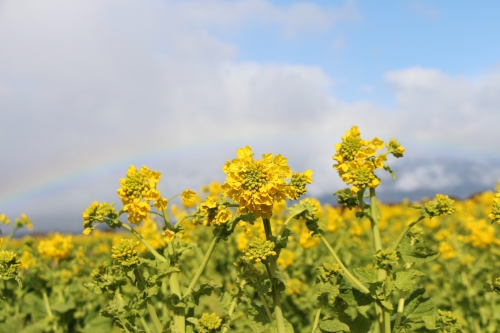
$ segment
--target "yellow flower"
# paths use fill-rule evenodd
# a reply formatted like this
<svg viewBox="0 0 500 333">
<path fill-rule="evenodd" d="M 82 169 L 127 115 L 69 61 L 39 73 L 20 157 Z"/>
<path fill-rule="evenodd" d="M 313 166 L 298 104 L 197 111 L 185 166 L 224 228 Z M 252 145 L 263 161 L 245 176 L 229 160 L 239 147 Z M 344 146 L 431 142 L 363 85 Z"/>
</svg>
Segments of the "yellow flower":
<svg viewBox="0 0 500 333">
<path fill-rule="evenodd" d="M 222 186 L 219 182 L 215 181 L 213 181 L 209 184 L 208 188 L 208 192 L 211 194 L 215 195 L 219 195 L 222 191 Z"/>
<path fill-rule="evenodd" d="M 225 209 L 219 209 L 216 216 L 214 222 L 216 225 L 220 225 L 229 221 L 232 216 L 232 214 L 229 210 Z"/>
<path fill-rule="evenodd" d="M 138 171 L 132 164 L 127 171 L 125 178 L 120 179 L 120 187 L 117 191 L 118 195 L 121 199 L 124 206 L 123 210 L 129 213 L 128 218 L 129 222 L 136 225 L 140 224 L 142 220 L 146 218 L 148 213 L 151 209 L 150 201 L 153 201 L 156 208 L 158 209 L 162 209 L 166 208 L 167 203 L 166 199 L 162 198 L 160 192 L 155 188 L 161 177 L 161 174 L 144 166 Z"/>
<path fill-rule="evenodd" d="M 17 229 L 18 228 L 23 228 L 21 227 L 25 226 L 30 230 L 31 230 L 33 226 L 31 221 L 27 216 L 26 214 L 22 213 L 20 217 L 15 220 Z"/>
<path fill-rule="evenodd" d="M 282 268 L 284 269 L 290 266 L 294 263 L 296 256 L 295 252 L 286 249 L 282 249 L 280 255 L 280 256 L 277 260 L 277 264 Z"/>
<path fill-rule="evenodd" d="M 0 224 L 2 224 L 9 225 L 10 223 L 10 219 L 7 218 L 6 214 L 0 214 Z"/>
<path fill-rule="evenodd" d="M 163 237 L 164 239 L 167 243 L 172 242 L 175 237 L 175 233 L 172 231 L 168 229 L 166 229 L 163 233 Z"/>
<path fill-rule="evenodd" d="M 195 191 L 188 189 L 187 189 L 182 192 L 181 199 L 182 203 L 186 209 L 190 208 L 194 206 L 200 201 L 200 197 L 197 195 Z"/>
<path fill-rule="evenodd" d="M 300 294 L 302 287 L 302 282 L 298 279 L 293 278 L 288 281 L 287 284 L 285 291 L 286 295 Z"/>
<path fill-rule="evenodd" d="M 443 241 L 441 241 L 439 247 L 439 251 L 441 254 L 442 258 L 446 260 L 455 258 L 458 255 L 455 249 L 450 243 Z"/>
<path fill-rule="evenodd" d="M 269 218 L 272 214 L 272 210 L 275 203 L 279 203 L 285 201 L 287 197 L 292 199 L 286 188 L 288 183 L 284 180 L 292 176 L 291 168 L 287 165 L 287 159 L 280 155 L 274 156 L 271 154 L 263 154 L 261 160 L 254 160 L 252 149 L 247 146 L 237 151 L 237 158 L 231 161 L 227 161 L 223 167 L 223 172 L 227 175 L 226 182 L 222 185 L 223 194 L 240 204 L 239 212 L 252 212 L 256 217 Z"/>
<path fill-rule="evenodd" d="M 69 257 L 73 248 L 73 241 L 71 235 L 63 236 L 58 233 L 56 233 L 48 238 L 40 241 L 37 247 L 38 252 L 42 258 L 60 260 Z"/>
</svg>

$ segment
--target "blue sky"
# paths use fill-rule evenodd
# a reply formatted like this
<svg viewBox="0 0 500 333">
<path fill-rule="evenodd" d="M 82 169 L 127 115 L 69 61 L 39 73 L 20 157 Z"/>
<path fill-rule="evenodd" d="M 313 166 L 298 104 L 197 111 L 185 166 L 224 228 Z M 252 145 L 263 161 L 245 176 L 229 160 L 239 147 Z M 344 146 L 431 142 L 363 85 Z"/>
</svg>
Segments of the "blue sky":
<svg viewBox="0 0 500 333">
<path fill-rule="evenodd" d="M 293 170 L 313 169 L 315 179 L 308 192 L 313 195 L 329 194 L 344 186 L 332 168 L 333 146 L 351 125 L 359 125 L 363 138 L 399 139 L 408 150 L 403 159 L 391 162 L 398 174 L 398 182 L 383 185 L 380 190 L 401 195 L 443 193 L 467 195 L 475 191 L 492 188 L 500 176 L 500 149 L 497 143 L 500 118 L 500 47 L 498 40 L 500 3 L 463 1 L 345 1 L 301 2 L 258 0 L 226 1 L 221 0 L 124 2 L 120 0 L 43 1 L 31 0 L 7 0 L 0 2 L 0 153 L 0 212 L 15 216 L 25 211 L 41 229 L 79 229 L 82 210 L 93 200 L 115 202 L 117 184 L 130 164 L 148 166 L 163 173 L 161 186 L 167 197 L 188 188 L 197 189 L 213 179 L 224 180 L 221 167 L 242 145 L 251 145 L 257 155 L 270 152 L 288 157 Z"/>
<path fill-rule="evenodd" d="M 500 44 L 495 42 L 500 26 L 498 18 L 500 11 L 500 3 L 493 1 L 479 3 L 471 1 L 354 1 L 349 3 L 355 11 L 350 18 L 340 19 L 338 23 L 329 29 L 299 33 L 293 37 L 288 35 L 278 26 L 248 24 L 246 28 L 233 33 L 227 30 L 216 31 L 223 39 L 238 45 L 241 59 L 263 62 L 315 65 L 319 66 L 336 81 L 332 92 L 340 98 L 352 102 L 362 99 L 367 99 L 387 105 L 394 105 L 394 95 L 383 79 L 386 72 L 415 66 L 427 68 L 439 69 L 450 75 L 476 77 L 487 74 L 491 69 L 498 67 L 500 56 Z M 322 8 L 334 9 L 346 5 L 345 1 L 311 1 Z M 272 1 L 280 6 L 288 6 L 292 1 Z"/>
</svg>

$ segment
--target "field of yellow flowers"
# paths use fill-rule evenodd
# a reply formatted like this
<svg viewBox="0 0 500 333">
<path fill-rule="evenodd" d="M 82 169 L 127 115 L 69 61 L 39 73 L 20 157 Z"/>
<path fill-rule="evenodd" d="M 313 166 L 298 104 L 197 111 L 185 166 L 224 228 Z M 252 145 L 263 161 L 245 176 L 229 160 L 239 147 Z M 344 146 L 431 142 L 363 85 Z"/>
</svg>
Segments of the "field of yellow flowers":
<svg viewBox="0 0 500 333">
<path fill-rule="evenodd" d="M 82 235 L 49 234 L 42 237 L 13 238 L 14 231 L 31 227 L 31 222 L 25 214 L 11 222 L 7 216 L 0 215 L 3 230 L 0 257 L 1 296 L 0 305 L 0 332 L 140 332 L 153 333 L 278 332 L 374 332 L 500 332 L 500 265 L 500 238 L 496 238 L 500 213 L 500 191 L 477 194 L 465 201 L 454 201 L 444 194 L 432 199 L 388 205 L 377 201 L 376 188 L 381 185 L 378 172 L 392 173 L 387 158 L 402 158 L 405 150 L 396 140 L 362 139 L 358 128 L 354 125 L 334 148 L 334 170 L 348 186 L 334 193 L 339 205 L 324 204 L 306 194 L 308 185 L 313 181 L 313 171 L 292 172 L 284 156 L 268 154 L 257 160 L 249 146 L 239 149 L 234 159 L 221 163 L 226 180 L 223 184 L 214 181 L 198 191 L 188 190 L 167 200 L 157 188 L 162 174 L 153 170 L 131 166 L 120 181 L 117 193 L 122 205 L 93 202 L 83 212 Z"/>
</svg>

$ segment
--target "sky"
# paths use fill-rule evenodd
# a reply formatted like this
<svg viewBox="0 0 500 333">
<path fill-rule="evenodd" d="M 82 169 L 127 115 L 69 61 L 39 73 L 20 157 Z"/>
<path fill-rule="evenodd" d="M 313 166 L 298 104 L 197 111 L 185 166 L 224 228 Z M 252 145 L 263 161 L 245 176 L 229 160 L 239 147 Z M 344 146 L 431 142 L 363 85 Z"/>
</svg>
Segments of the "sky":
<svg viewBox="0 0 500 333">
<path fill-rule="evenodd" d="M 250 144 L 257 157 L 266 152 L 286 156 L 293 170 L 313 169 L 314 175 L 309 194 L 326 198 L 344 186 L 332 167 L 333 147 L 353 124 L 359 126 L 363 138 L 398 139 L 406 149 L 405 158 L 388 161 L 398 176 L 394 183 L 384 174 L 378 191 L 383 199 L 393 201 L 441 192 L 463 198 L 479 190 L 492 189 L 500 177 L 500 150 L 497 127 L 500 122 L 500 43 L 495 42 L 500 26 L 500 2 L 444 1 L 214 1 L 68 1 L 0 0 L 0 212 L 14 218 L 24 212 L 33 220 L 35 231 L 79 231 L 82 225 L 81 212 L 93 201 L 119 202 L 115 192 L 129 165 L 146 166 L 163 173 L 159 188 L 167 198 L 189 188 L 197 190 L 212 180 L 223 181 L 222 164 L 235 157 L 236 149 Z"/>
</svg>

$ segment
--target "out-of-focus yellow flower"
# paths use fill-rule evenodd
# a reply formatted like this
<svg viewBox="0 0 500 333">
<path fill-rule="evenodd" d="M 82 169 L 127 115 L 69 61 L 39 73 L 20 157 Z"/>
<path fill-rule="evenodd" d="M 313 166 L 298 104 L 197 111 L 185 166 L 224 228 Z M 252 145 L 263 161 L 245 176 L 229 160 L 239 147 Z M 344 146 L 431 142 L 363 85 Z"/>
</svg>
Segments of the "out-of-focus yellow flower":
<svg viewBox="0 0 500 333">
<path fill-rule="evenodd" d="M 356 220 L 354 220 L 352 225 L 349 229 L 348 231 L 352 236 L 356 236 L 358 237 L 363 235 L 364 231 L 360 223 Z"/>
<path fill-rule="evenodd" d="M 222 193 L 222 185 L 218 182 L 216 181 L 212 181 L 208 186 L 208 192 L 213 195 L 218 195 Z"/>
<path fill-rule="evenodd" d="M 441 241 L 439 247 L 439 252 L 440 252 L 443 259 L 446 260 L 452 259 L 456 257 L 458 255 L 455 249 L 450 243 L 443 241 Z"/>
<path fill-rule="evenodd" d="M 165 245 L 165 241 L 158 229 L 159 229 L 157 224 L 154 219 L 150 216 L 144 220 L 144 224 L 136 228 L 136 231 L 140 233 L 153 248 L 157 249 Z M 141 243 L 139 247 L 139 251 L 144 252 L 148 251 L 146 247 Z"/>
<path fill-rule="evenodd" d="M 460 256 L 459 260 L 462 265 L 464 266 L 468 266 L 472 264 L 475 260 L 475 257 L 470 254 L 465 254 L 464 256 Z"/>
<path fill-rule="evenodd" d="M 495 229 L 493 225 L 488 224 L 486 220 L 482 219 L 478 220 L 472 220 L 465 224 L 465 228 L 471 232 L 469 236 L 465 236 L 459 235 L 458 240 L 469 243 L 474 247 L 485 249 L 491 244 L 495 242 Z"/>
<path fill-rule="evenodd" d="M 55 233 L 47 239 L 41 240 L 38 245 L 37 249 L 39 253 L 42 258 L 60 260 L 69 257 L 73 248 L 73 241 L 71 235 L 63 236 L 58 233 Z"/>
<path fill-rule="evenodd" d="M 286 249 L 282 249 L 280 253 L 280 255 L 277 261 L 277 263 L 281 268 L 285 269 L 290 266 L 295 262 L 296 255 L 295 252 Z"/>
<path fill-rule="evenodd" d="M 326 223 L 327 223 L 325 229 L 328 232 L 334 232 L 340 229 L 343 225 L 343 221 L 340 209 L 333 207 L 329 205 L 325 205 L 324 207 Z"/>
<path fill-rule="evenodd" d="M 244 249 L 248 247 L 249 242 L 249 238 L 248 235 L 243 232 L 239 232 L 236 236 L 236 242 L 237 248 L 239 251 L 243 251 Z"/>
<path fill-rule="evenodd" d="M 25 250 L 21 256 L 20 258 L 21 264 L 20 268 L 24 270 L 26 270 L 30 267 L 36 264 L 36 262 L 32 257 L 30 252 L 31 251 Z"/>
<path fill-rule="evenodd" d="M 188 189 L 187 189 L 183 191 L 181 195 L 181 199 L 182 203 L 186 209 L 188 209 L 195 206 L 195 205 L 199 203 L 200 199 L 201 199 L 199 195 L 197 195 L 195 191 Z"/>
<path fill-rule="evenodd" d="M 156 208 L 161 210 L 166 208 L 167 203 L 166 199 L 162 198 L 160 193 L 156 187 L 161 178 L 161 174 L 144 166 L 138 171 L 132 164 L 127 171 L 125 178 L 120 179 L 120 187 L 117 191 L 118 195 L 121 199 L 124 206 L 123 210 L 128 212 L 128 219 L 131 224 L 139 225 L 146 217 L 151 208 L 150 201 L 153 201 Z"/>
<path fill-rule="evenodd" d="M 289 295 L 300 294 L 302 287 L 302 281 L 301 281 L 297 279 L 293 278 L 289 280 L 288 279 L 287 285 L 285 291 L 286 294 Z"/>
<path fill-rule="evenodd" d="M 167 243 L 172 242 L 175 237 L 175 233 L 172 231 L 168 229 L 166 229 L 163 233 L 163 237 L 164 239 Z"/>
<path fill-rule="evenodd" d="M 25 226 L 27 227 L 27 229 L 31 230 L 33 226 L 31 221 L 27 216 L 25 213 L 22 213 L 20 217 L 15 219 L 16 226 L 17 228 L 21 228 Z"/>
<path fill-rule="evenodd" d="M 253 160 L 254 155 L 250 147 L 246 146 L 237 150 L 237 158 L 231 161 L 227 161 L 223 167 L 223 172 L 227 175 L 226 182 L 222 185 L 223 194 L 240 204 L 239 212 L 251 212 L 257 217 L 269 218 L 272 214 L 272 210 L 275 203 L 279 203 L 285 201 L 290 194 L 287 189 L 288 184 L 285 179 L 292 177 L 292 172 L 290 168 L 287 164 L 287 159 L 280 155 L 275 156 L 271 154 L 263 154 L 261 160 Z"/>
<path fill-rule="evenodd" d="M 1 224 L 9 225 L 10 223 L 10 219 L 5 215 L 7 214 L 0 214 L 0 224 Z"/>
</svg>

